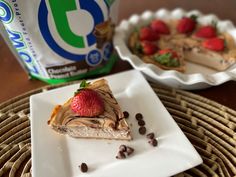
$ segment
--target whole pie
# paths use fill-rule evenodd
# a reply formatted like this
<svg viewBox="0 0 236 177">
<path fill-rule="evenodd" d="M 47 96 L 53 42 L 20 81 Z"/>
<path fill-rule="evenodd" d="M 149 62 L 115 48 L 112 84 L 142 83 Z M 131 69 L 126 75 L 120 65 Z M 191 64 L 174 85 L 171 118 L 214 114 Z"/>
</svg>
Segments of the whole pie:
<svg viewBox="0 0 236 177">
<path fill-rule="evenodd" d="M 50 118 L 48 121 L 48 125 L 54 130 L 62 134 L 67 134 L 72 137 L 79 138 L 113 139 L 126 140 L 131 140 L 131 132 L 129 127 L 124 117 L 123 113 L 108 84 L 105 79 L 101 79 L 92 83 L 88 83 L 84 81 L 80 83 L 80 88 L 75 92 L 74 96 L 62 105 L 57 105 L 53 110 Z"/>
<path fill-rule="evenodd" d="M 148 24 L 134 30 L 130 35 L 128 42 L 129 48 L 134 54 L 139 56 L 144 62 L 153 64 L 163 69 L 175 70 L 183 72 L 185 71 L 185 60 L 221 71 L 226 69 L 235 64 L 236 56 L 236 46 L 233 37 L 228 33 L 220 32 L 217 27 L 217 23 L 214 21 L 210 24 L 204 25 L 198 24 L 197 17 L 193 15 L 189 17 L 184 17 L 178 20 L 168 20 L 164 21 L 159 19 L 155 19 Z"/>
</svg>

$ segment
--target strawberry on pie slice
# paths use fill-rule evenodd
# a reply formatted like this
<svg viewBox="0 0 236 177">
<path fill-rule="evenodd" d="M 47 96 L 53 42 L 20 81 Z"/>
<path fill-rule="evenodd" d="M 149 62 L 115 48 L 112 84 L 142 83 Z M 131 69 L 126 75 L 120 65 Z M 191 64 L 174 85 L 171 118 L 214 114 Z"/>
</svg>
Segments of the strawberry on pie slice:
<svg viewBox="0 0 236 177">
<path fill-rule="evenodd" d="M 106 80 L 102 79 L 91 83 L 81 82 L 80 87 L 72 98 L 62 105 L 57 105 L 52 112 L 50 119 L 48 121 L 48 125 L 54 130 L 62 134 L 67 134 L 70 136 L 77 138 L 85 138 L 108 139 L 131 140 L 131 134 L 130 129 L 126 121 L 119 105 L 117 101 L 114 97 L 112 93 Z"/>
</svg>

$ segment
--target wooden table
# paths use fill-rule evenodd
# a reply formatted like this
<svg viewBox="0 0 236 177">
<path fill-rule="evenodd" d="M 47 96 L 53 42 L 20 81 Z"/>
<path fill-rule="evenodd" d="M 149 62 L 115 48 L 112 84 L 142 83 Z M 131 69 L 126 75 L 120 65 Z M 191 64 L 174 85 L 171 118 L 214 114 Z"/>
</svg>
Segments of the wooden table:
<svg viewBox="0 0 236 177">
<path fill-rule="evenodd" d="M 198 9 L 205 13 L 214 13 L 218 15 L 221 19 L 228 19 L 232 21 L 236 24 L 236 14 L 235 16 L 236 0 L 213 0 L 209 1 L 201 0 L 196 1 L 184 0 L 134 0 L 122 0 L 120 6 L 120 10 L 119 19 L 121 20 L 128 17 L 134 13 L 140 13 L 147 9 L 155 11 L 160 8 L 165 8 L 172 9 L 177 7 L 181 7 L 187 10 Z M 0 103 L 25 92 L 42 86 L 47 85 L 41 81 L 33 80 L 28 80 L 28 77 L 8 48 L 0 37 L 0 81 L 1 85 L 0 94 Z M 197 91 L 193 91 L 193 92 L 201 95 L 216 101 L 224 105 L 236 110 L 236 82 L 230 81 L 220 86 L 212 87 L 211 88 Z M 112 73 L 115 73 L 133 68 L 127 63 L 119 60 L 113 68 Z"/>
</svg>

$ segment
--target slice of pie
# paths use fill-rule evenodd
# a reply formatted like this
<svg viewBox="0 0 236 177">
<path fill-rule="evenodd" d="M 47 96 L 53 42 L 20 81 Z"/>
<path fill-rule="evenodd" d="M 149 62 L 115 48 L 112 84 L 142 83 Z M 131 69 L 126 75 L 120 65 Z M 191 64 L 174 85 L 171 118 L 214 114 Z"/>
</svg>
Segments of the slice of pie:
<svg viewBox="0 0 236 177">
<path fill-rule="evenodd" d="M 77 90 L 74 97 L 70 98 L 67 102 L 62 105 L 57 105 L 52 112 L 50 119 L 48 121 L 48 125 L 54 130 L 62 134 L 67 134 L 72 137 L 79 138 L 111 139 L 122 140 L 131 140 L 131 132 L 129 127 L 126 121 L 119 105 L 117 101 L 114 97 L 112 93 L 106 80 L 102 79 L 91 83 L 87 83 L 83 81 L 80 85 L 80 89 Z"/>
<path fill-rule="evenodd" d="M 198 38 L 192 35 L 193 36 L 186 36 L 181 34 L 175 35 L 164 38 L 163 39 L 166 43 L 170 44 L 176 48 L 182 49 L 185 60 L 198 64 L 220 71 L 226 70 L 228 68 L 234 64 L 236 59 L 236 46 L 234 41 L 231 35 L 226 33 L 220 34 L 217 38 L 205 39 Z M 226 45 L 222 50 L 218 51 L 211 50 L 207 48 L 204 44 L 209 44 L 209 42 L 216 42 L 214 41 L 223 43 L 223 45 Z"/>
</svg>

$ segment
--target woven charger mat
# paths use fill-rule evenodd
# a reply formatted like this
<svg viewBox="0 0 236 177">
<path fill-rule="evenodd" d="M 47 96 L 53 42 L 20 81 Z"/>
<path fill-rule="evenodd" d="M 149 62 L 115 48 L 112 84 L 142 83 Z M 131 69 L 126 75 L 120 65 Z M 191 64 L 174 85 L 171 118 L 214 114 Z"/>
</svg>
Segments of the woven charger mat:
<svg viewBox="0 0 236 177">
<path fill-rule="evenodd" d="M 217 177 L 236 177 L 236 111 L 210 100 L 192 93 L 185 91 L 161 87 L 158 85 L 150 83 L 151 86 L 169 112 L 173 117 L 187 137 L 189 139 L 201 156 L 203 160 L 203 164 L 181 173 L 175 176 L 181 177 L 184 176 L 189 177 L 193 176 L 208 177 L 212 176 Z M 31 152 L 30 125 L 29 116 L 30 112 L 29 105 L 29 97 L 34 94 L 42 92 L 63 86 L 75 83 L 76 82 L 64 84 L 44 87 L 31 91 L 0 104 L 0 177 L 30 177 L 32 168 L 31 163 Z"/>
</svg>

